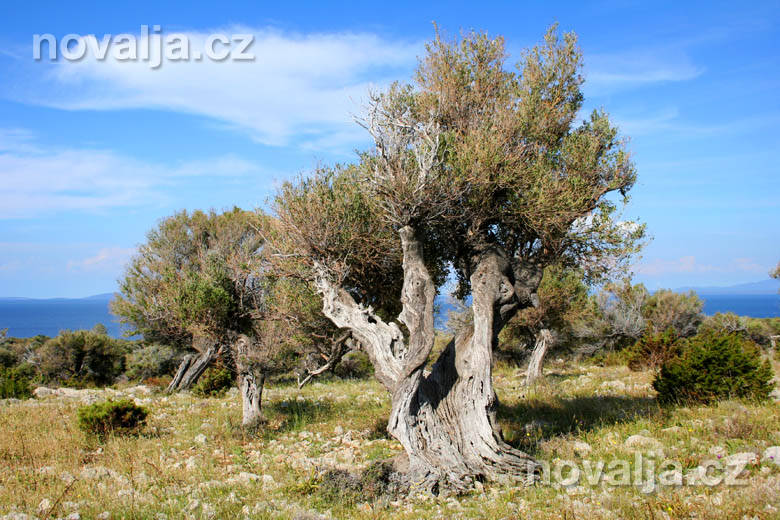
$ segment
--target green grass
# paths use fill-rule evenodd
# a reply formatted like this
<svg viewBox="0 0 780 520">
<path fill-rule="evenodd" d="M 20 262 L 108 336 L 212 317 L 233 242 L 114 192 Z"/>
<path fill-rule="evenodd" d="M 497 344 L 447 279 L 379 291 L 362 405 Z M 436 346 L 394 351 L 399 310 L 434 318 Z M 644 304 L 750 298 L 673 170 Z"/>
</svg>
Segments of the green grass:
<svg viewBox="0 0 780 520">
<path fill-rule="evenodd" d="M 305 514 L 351 519 L 486 518 L 594 519 L 609 518 L 710 518 L 715 519 L 778 518 L 780 468 L 767 462 L 748 468 L 748 487 L 665 487 L 647 495 L 634 487 L 583 486 L 567 490 L 550 486 L 520 487 L 490 483 L 462 497 L 413 496 L 374 504 L 321 493 L 323 472 L 330 468 L 358 470 L 402 452 L 397 442 L 386 437 L 383 426 L 389 414 L 389 396 L 375 381 L 333 380 L 299 389 L 294 385 L 270 386 L 264 396 L 265 427 L 254 434 L 240 429 L 241 405 L 234 391 L 220 398 L 203 399 L 188 395 L 141 397 L 150 412 L 146 427 L 138 437 L 111 436 L 99 443 L 78 429 L 76 415 L 80 402 L 58 397 L 0 405 L 0 516 L 16 511 L 54 519 L 78 511 L 82 518 L 94 518 L 107 511 L 111 518 L 155 519 L 160 512 L 168 518 L 263 518 L 286 519 Z M 551 362 L 545 382 L 528 391 L 521 386 L 523 372 L 503 365 L 495 369 L 495 383 L 501 402 L 498 419 L 508 441 L 544 460 L 583 460 L 574 443 L 585 442 L 592 448 L 586 459 L 624 459 L 633 466 L 634 450 L 624 443 L 629 436 L 640 434 L 659 440 L 665 457 L 678 459 L 687 470 L 714 456 L 709 452 L 719 446 L 728 455 L 745 451 L 760 453 L 768 446 L 780 445 L 780 411 L 777 404 L 728 401 L 709 406 L 658 407 L 653 395 L 650 372 L 632 372 L 621 366 L 580 366 Z M 260 477 L 241 478 L 242 471 Z"/>
</svg>

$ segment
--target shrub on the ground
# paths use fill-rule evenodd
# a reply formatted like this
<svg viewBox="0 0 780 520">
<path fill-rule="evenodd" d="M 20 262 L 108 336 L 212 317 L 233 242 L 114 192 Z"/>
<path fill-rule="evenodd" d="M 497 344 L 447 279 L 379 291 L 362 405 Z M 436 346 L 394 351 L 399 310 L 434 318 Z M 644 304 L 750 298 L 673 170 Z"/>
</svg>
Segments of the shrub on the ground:
<svg viewBox="0 0 780 520">
<path fill-rule="evenodd" d="M 682 345 L 680 355 L 669 360 L 663 364 L 659 373 L 653 383 L 660 402 L 693 401 L 707 403 L 723 398 L 748 398 L 761 400 L 767 398 L 773 387 L 772 380 L 773 375 L 769 361 L 761 359 L 760 350 L 753 342 L 736 334 L 700 334 L 688 340 Z"/>
<path fill-rule="evenodd" d="M 37 351 L 41 375 L 46 380 L 74 386 L 103 385 L 111 384 L 124 370 L 125 347 L 126 342 L 93 331 L 80 330 L 76 331 L 64 331 L 56 337 L 48 340 Z"/>
<path fill-rule="evenodd" d="M 703 318 L 702 310 L 704 302 L 692 291 L 685 293 L 678 293 L 670 290 L 660 289 L 647 298 L 642 308 L 642 314 L 648 326 L 652 333 L 661 333 L 670 328 L 674 329 L 678 336 L 687 337 L 695 334 Z"/>
<path fill-rule="evenodd" d="M 374 371 L 373 366 L 365 353 L 361 351 L 353 351 L 344 356 L 333 372 L 340 378 L 361 379 L 372 377 Z"/>
<path fill-rule="evenodd" d="M 665 362 L 679 354 L 680 348 L 680 339 L 675 329 L 670 327 L 665 331 L 661 333 L 653 333 L 648 331 L 631 347 L 626 351 L 626 360 L 629 368 L 636 371 L 648 369 L 659 369 Z"/>
<path fill-rule="evenodd" d="M 130 399 L 115 401 L 110 400 L 80 407 L 78 411 L 78 422 L 80 429 L 88 433 L 104 436 L 110 433 L 119 434 L 133 433 L 139 429 L 145 424 L 148 412 L 145 408 L 137 405 Z"/>
<path fill-rule="evenodd" d="M 16 365 L 19 361 L 19 357 L 17 353 L 9 347 L 4 345 L 0 345 L 0 368 L 10 368 Z"/>
<path fill-rule="evenodd" d="M 169 346 L 157 344 L 142 345 L 128 354 L 126 361 L 126 374 L 129 379 L 134 380 L 144 380 L 150 378 L 170 375 L 175 371 L 180 360 L 180 356 L 176 350 Z"/>
<path fill-rule="evenodd" d="M 228 368 L 218 365 L 209 368 L 205 371 L 198 382 L 193 388 L 193 393 L 198 396 L 202 397 L 219 396 L 223 394 L 234 385 L 235 376 Z"/>
<path fill-rule="evenodd" d="M 8 398 L 25 399 L 32 396 L 32 387 L 31 380 L 34 374 L 32 369 L 28 364 L 15 367 L 0 367 L 0 398 L 4 399 Z"/>
</svg>

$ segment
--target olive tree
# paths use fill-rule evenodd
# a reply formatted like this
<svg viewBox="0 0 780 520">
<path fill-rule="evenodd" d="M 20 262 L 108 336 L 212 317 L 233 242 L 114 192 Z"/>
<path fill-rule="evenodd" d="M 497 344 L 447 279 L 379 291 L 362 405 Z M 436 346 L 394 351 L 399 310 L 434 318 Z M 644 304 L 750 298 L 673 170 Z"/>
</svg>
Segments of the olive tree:
<svg viewBox="0 0 780 520">
<path fill-rule="evenodd" d="M 515 71 L 508 71 L 503 39 L 475 33 L 450 43 L 437 35 L 420 61 L 413 86 L 397 84 L 372 96 L 366 115 L 360 121 L 374 139 L 375 148 L 360 155 L 357 164 L 321 169 L 297 182 L 284 184 L 273 205 L 283 229 L 275 246 L 277 258 L 297 258 L 306 265 L 321 296 L 324 315 L 358 339 L 374 366 L 376 376 L 393 397 L 388 432 L 404 446 L 411 480 L 431 490 L 467 487 L 475 478 L 533 480 L 541 467 L 532 457 L 506 444 L 497 425 L 497 396 L 492 385 L 492 354 L 499 332 L 514 315 L 538 301 L 537 291 L 546 266 L 581 267 L 588 278 L 610 268 L 602 259 L 633 248 L 644 228 L 617 220 L 617 206 L 634 184 L 636 172 L 618 132 L 603 112 L 595 111 L 582 123 L 574 122 L 582 105 L 581 56 L 573 33 L 561 37 L 551 28 L 542 43 L 525 53 Z M 426 366 L 434 344 L 434 299 L 449 267 L 459 276 L 458 296 L 472 295 L 473 322 L 456 334 L 428 371 Z"/>
<path fill-rule="evenodd" d="M 527 368 L 525 383 L 528 387 L 543 377 L 543 363 L 548 352 L 558 344 L 564 342 L 566 338 L 573 337 L 573 326 L 586 317 L 588 300 L 588 287 L 583 281 L 583 272 L 578 269 L 562 269 L 557 266 L 549 266 L 545 270 L 536 294 L 538 301 L 534 306 L 521 310 L 507 326 L 507 332 L 514 336 L 525 336 L 531 339 L 533 346 Z"/>
<path fill-rule="evenodd" d="M 147 235 L 147 240 L 132 259 L 120 284 L 120 291 L 111 304 L 112 312 L 131 327 L 131 333 L 140 333 L 147 340 L 171 345 L 185 351 L 196 351 L 185 356 L 168 389 L 172 391 L 190 388 L 210 364 L 222 355 L 234 362 L 245 405 L 244 424 L 256 423 L 260 418 L 260 398 L 263 383 L 262 362 L 268 352 L 257 348 L 254 339 L 255 325 L 264 313 L 267 282 L 261 253 L 263 242 L 260 230 L 262 215 L 235 208 L 224 213 L 196 211 L 190 213 L 183 211 L 165 219 Z"/>
</svg>

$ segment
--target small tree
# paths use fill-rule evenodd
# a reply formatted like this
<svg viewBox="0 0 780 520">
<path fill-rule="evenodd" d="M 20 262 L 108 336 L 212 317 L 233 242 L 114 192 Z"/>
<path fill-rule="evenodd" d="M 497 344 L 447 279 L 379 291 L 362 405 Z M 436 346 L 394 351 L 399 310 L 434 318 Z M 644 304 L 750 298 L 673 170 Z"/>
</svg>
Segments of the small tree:
<svg viewBox="0 0 780 520">
<path fill-rule="evenodd" d="M 687 337 L 695 334 L 704 317 L 702 311 L 704 303 L 693 290 L 686 293 L 677 293 L 670 290 L 662 289 L 657 291 L 647 298 L 642 309 L 642 314 L 652 333 L 659 334 L 670 328 L 674 330 L 679 337 Z"/>
<path fill-rule="evenodd" d="M 537 301 L 535 305 L 520 312 L 507 326 L 507 332 L 515 336 L 525 336 L 531 339 L 534 345 L 530 357 L 526 375 L 526 385 L 530 386 L 543 376 L 543 363 L 548 352 L 567 337 L 573 336 L 573 325 L 583 318 L 583 312 L 587 311 L 588 290 L 583 280 L 583 272 L 575 269 L 562 269 L 556 265 L 546 268 L 537 292 Z"/>
<path fill-rule="evenodd" d="M 584 354 L 591 354 L 601 349 L 618 350 L 626 347 L 637 341 L 643 334 L 646 324 L 643 314 L 643 308 L 649 296 L 648 290 L 641 284 L 632 285 L 630 279 L 626 278 L 621 283 L 610 282 L 596 295 L 590 298 L 588 305 L 584 308 L 582 317 L 572 325 L 574 335 L 584 343 L 582 350 Z"/>
<path fill-rule="evenodd" d="M 235 208 L 223 213 L 195 211 L 191 213 L 183 211 L 165 219 L 147 235 L 147 241 L 132 260 L 120 285 L 120 292 L 112 302 L 112 311 L 133 328 L 130 333 L 141 333 L 146 340 L 169 344 L 184 350 L 194 349 L 198 354 L 185 357 L 169 387 L 169 391 L 190 388 L 209 365 L 222 353 L 233 359 L 245 400 L 254 403 L 250 408 L 245 407 L 244 423 L 250 425 L 260 420 L 259 396 L 263 390 L 255 387 L 265 379 L 256 373 L 260 368 L 250 355 L 254 326 L 266 310 L 265 299 L 268 282 L 261 252 L 263 241 L 260 231 L 263 215 Z"/>
<path fill-rule="evenodd" d="M 499 332 L 516 313 L 533 305 L 546 266 L 581 267 L 588 280 L 613 267 L 603 258 L 622 258 L 636 247 L 644 227 L 617 221 L 613 193 L 624 196 L 634 184 L 635 171 L 616 129 L 603 112 L 595 112 L 581 124 L 574 123 L 582 104 L 579 50 L 573 33 L 561 38 L 551 29 L 542 43 L 525 54 L 516 72 L 507 71 L 503 39 L 473 33 L 452 44 L 436 37 L 419 63 L 415 86 L 395 85 L 374 97 L 362 123 L 373 137 L 376 149 L 361 155 L 358 165 L 317 170 L 311 177 L 283 185 L 273 206 L 283 229 L 273 241 L 279 258 L 297 258 L 308 270 L 323 301 L 323 312 L 337 327 L 347 329 L 359 340 L 374 365 L 376 378 L 393 394 L 388 430 L 402 445 L 408 455 L 410 478 L 432 490 L 445 486 L 463 489 L 475 478 L 532 480 L 540 467 L 530 456 L 505 444 L 496 424 L 497 398 L 492 385 L 492 354 Z M 434 299 L 450 264 L 459 277 L 458 296 L 472 295 L 473 324 L 456 335 L 427 373 L 425 368 L 434 344 Z"/>
</svg>

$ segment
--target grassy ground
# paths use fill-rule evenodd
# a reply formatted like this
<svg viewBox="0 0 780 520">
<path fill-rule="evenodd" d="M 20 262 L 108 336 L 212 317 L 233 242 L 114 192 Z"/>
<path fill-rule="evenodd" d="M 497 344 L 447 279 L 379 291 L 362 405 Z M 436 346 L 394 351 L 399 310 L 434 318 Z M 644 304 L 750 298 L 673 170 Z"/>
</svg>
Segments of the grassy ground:
<svg viewBox="0 0 780 520">
<path fill-rule="evenodd" d="M 666 457 L 678 461 L 683 474 L 693 474 L 705 460 L 723 461 L 737 453 L 755 453 L 742 475 L 743 485 L 665 485 L 652 490 L 635 485 L 613 486 L 608 481 L 542 484 L 529 488 L 489 483 L 463 497 L 410 496 L 401 500 L 362 504 L 356 496 L 322 493 L 320 477 L 327 468 L 355 469 L 400 453 L 400 446 L 383 434 L 390 399 L 374 381 L 337 381 L 314 384 L 300 391 L 294 386 L 271 387 L 264 397 L 269 424 L 256 436 L 240 430 L 240 402 L 234 393 L 221 398 L 200 399 L 187 395 L 168 397 L 124 389 L 151 410 L 148 425 L 141 435 L 97 441 L 76 428 L 76 411 L 85 397 L 70 398 L 59 396 L 0 405 L 0 516 L 50 518 L 386 518 L 525 518 L 556 519 L 698 518 L 735 520 L 780 518 L 780 465 L 762 454 L 768 447 L 780 445 L 780 416 L 778 403 L 759 404 L 731 401 L 710 407 L 659 408 L 650 389 L 651 373 L 633 373 L 622 367 L 583 366 L 551 362 L 545 383 L 528 392 L 521 387 L 522 373 L 504 366 L 496 369 L 495 382 L 502 404 L 499 417 L 508 441 L 556 467 L 556 461 L 567 460 L 578 466 L 621 461 L 635 471 L 638 452 L 659 466 Z"/>
</svg>

